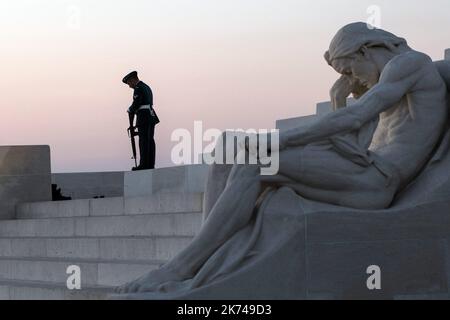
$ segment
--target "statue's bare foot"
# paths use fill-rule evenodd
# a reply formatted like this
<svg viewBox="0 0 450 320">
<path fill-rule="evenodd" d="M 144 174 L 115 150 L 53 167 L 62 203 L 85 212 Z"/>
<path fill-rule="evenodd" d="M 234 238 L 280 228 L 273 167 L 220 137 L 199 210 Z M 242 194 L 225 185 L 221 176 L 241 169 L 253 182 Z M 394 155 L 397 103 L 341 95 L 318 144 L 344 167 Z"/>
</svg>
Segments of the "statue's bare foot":
<svg viewBox="0 0 450 320">
<path fill-rule="evenodd" d="M 189 275 L 179 273 L 171 269 L 164 267 L 158 268 L 160 269 L 153 270 L 147 274 L 133 281 L 123 285 L 116 288 L 115 292 L 122 294 L 130 293 L 147 292 L 157 291 L 158 287 L 165 283 L 175 281 L 181 281 L 189 278 Z"/>
</svg>

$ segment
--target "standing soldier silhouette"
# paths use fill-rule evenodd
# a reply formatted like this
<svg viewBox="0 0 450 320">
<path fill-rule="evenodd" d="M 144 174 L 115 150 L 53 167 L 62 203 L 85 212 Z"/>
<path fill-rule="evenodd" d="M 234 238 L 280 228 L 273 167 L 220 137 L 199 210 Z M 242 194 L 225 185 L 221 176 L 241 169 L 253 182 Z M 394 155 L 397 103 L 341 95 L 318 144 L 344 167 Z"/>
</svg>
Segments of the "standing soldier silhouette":
<svg viewBox="0 0 450 320">
<path fill-rule="evenodd" d="M 134 132 L 133 124 L 135 115 L 136 115 L 136 127 L 138 131 L 139 142 L 140 162 L 138 166 L 132 168 L 133 171 L 150 169 L 154 169 L 155 165 L 155 158 L 156 146 L 154 136 L 155 126 L 160 122 L 153 108 L 153 96 L 151 88 L 146 84 L 139 80 L 137 72 L 133 71 L 124 77 L 122 81 L 124 83 L 134 90 L 133 98 L 133 102 L 128 111 L 130 119 L 130 131 Z"/>
</svg>

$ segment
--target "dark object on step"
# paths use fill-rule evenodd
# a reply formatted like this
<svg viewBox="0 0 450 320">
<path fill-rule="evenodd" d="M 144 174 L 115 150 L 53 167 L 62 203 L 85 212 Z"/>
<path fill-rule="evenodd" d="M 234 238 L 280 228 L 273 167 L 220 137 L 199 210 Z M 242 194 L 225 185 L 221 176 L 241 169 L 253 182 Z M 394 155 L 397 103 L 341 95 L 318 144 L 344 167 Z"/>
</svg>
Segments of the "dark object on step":
<svg viewBox="0 0 450 320">
<path fill-rule="evenodd" d="M 96 196 L 92 198 L 96 199 L 102 199 L 106 197 L 104 196 Z"/>
<path fill-rule="evenodd" d="M 72 200 L 72 198 L 71 197 L 63 196 L 60 188 L 58 188 L 57 184 L 52 184 L 52 201 L 63 201 Z"/>
</svg>

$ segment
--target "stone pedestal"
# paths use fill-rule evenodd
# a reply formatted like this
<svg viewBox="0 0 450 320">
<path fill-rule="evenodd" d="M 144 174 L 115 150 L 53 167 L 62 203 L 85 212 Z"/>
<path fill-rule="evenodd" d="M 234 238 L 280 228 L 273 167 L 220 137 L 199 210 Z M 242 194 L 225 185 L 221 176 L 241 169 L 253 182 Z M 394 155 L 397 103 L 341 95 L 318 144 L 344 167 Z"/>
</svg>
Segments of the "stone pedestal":
<svg viewBox="0 0 450 320">
<path fill-rule="evenodd" d="M 199 165 L 190 165 L 139 171 L 131 172 L 126 172 L 124 178 L 124 197 L 140 197 L 155 194 L 160 192 L 165 193 L 169 192 L 192 193 L 200 193 L 204 192 L 208 170 L 208 165 L 201 164 Z"/>
<path fill-rule="evenodd" d="M 47 201 L 51 200 L 51 180 L 50 149 L 48 146 L 2 146 L 0 149 L 0 220 L 15 218 L 15 210 L 16 204 L 24 202 L 43 201 Z"/>
</svg>

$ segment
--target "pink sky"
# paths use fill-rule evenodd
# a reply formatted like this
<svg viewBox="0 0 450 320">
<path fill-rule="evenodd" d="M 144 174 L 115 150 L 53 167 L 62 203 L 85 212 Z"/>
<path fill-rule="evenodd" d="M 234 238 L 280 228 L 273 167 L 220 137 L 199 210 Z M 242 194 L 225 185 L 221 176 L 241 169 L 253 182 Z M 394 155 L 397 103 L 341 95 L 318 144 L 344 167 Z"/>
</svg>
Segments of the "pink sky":
<svg viewBox="0 0 450 320">
<path fill-rule="evenodd" d="M 52 171 L 58 172 L 128 170 L 131 166 L 129 141 L 126 134 L 127 116 L 125 111 L 131 102 L 132 91 L 120 82 L 124 74 L 135 69 L 139 71 L 142 79 L 152 87 L 155 97 L 155 107 L 161 120 L 157 128 L 157 166 L 170 166 L 171 134 L 175 128 L 193 129 L 194 120 L 202 120 L 205 128 L 273 128 L 276 119 L 312 114 L 316 102 L 328 100 L 328 90 L 338 75 L 323 61 L 323 54 L 336 30 L 348 22 L 367 20 L 366 10 L 372 1 L 298 0 L 198 1 L 96 1 L 21 0 L 1 2 L 0 17 L 2 51 L 0 145 L 31 144 L 50 144 L 52 152 Z M 417 1 L 379 1 L 382 27 L 407 39 L 415 49 L 426 52 L 434 59 L 441 59 L 445 48 L 450 47 L 449 0 Z M 80 12 L 79 28 L 73 28 L 73 13 Z"/>
</svg>

